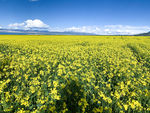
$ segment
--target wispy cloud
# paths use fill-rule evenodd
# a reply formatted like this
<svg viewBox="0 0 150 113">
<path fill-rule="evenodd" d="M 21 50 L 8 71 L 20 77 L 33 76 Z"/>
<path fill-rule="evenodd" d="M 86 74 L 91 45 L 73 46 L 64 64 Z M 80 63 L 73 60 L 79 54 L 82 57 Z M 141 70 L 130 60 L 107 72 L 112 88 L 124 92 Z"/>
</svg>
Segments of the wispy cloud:
<svg viewBox="0 0 150 113">
<path fill-rule="evenodd" d="M 84 32 L 93 33 L 101 35 L 130 35 L 142 33 L 150 31 L 150 27 L 148 26 L 137 26 L 121 25 L 106 25 L 104 26 L 90 26 L 74 27 L 66 28 L 63 30 L 69 31 L 80 32 Z"/>
<path fill-rule="evenodd" d="M 35 2 L 40 0 L 30 0 L 28 1 Z"/>
<path fill-rule="evenodd" d="M 12 29 L 30 29 L 34 28 L 39 29 L 47 29 L 50 27 L 42 21 L 38 19 L 33 20 L 29 19 L 21 23 L 17 23 L 9 24 L 8 27 Z"/>
<path fill-rule="evenodd" d="M 15 23 L 7 25 L 10 27 L 8 28 L 18 29 L 23 28 L 25 24 L 26 23 Z"/>
<path fill-rule="evenodd" d="M 124 35 L 129 34 L 129 35 L 132 34 L 130 35 L 135 34 L 142 33 L 150 31 L 150 27 L 148 26 L 137 26 L 123 25 L 107 25 L 103 27 L 106 28 L 105 31 L 107 28 L 108 31 L 114 34 L 114 33 L 119 34 L 126 34 Z"/>
<path fill-rule="evenodd" d="M 100 27 L 94 26 L 87 26 L 77 27 L 73 26 L 73 27 L 63 29 L 66 31 L 71 31 L 78 32 L 82 32 L 95 33 L 96 34 L 101 33 L 102 29 Z"/>
</svg>

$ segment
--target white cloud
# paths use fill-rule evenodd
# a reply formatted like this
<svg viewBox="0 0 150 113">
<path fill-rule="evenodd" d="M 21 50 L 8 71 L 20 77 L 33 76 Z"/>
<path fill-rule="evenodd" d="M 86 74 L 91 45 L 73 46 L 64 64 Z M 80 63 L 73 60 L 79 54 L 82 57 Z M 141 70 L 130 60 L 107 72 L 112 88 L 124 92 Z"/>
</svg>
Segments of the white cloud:
<svg viewBox="0 0 150 113">
<path fill-rule="evenodd" d="M 28 1 L 35 2 L 40 0 L 30 0 Z"/>
<path fill-rule="evenodd" d="M 150 31 L 150 27 L 146 26 L 136 26 L 122 25 L 107 25 L 103 27 L 109 29 L 109 31 L 110 31 L 114 34 L 121 34 L 128 35 L 129 34 L 130 35 L 135 34 L 142 33 Z"/>
<path fill-rule="evenodd" d="M 101 33 L 101 31 L 102 31 L 100 27 L 94 26 L 83 26 L 81 27 L 75 27 L 65 28 L 65 31 L 69 31 L 80 32 L 95 33 L 96 34 Z"/>
<path fill-rule="evenodd" d="M 21 27 L 24 27 L 25 23 L 16 23 L 12 24 L 9 24 L 8 26 L 9 28 L 18 29 Z"/>
<path fill-rule="evenodd" d="M 16 23 L 8 25 L 9 28 L 14 29 L 46 29 L 50 31 L 56 31 L 61 32 L 66 31 L 81 32 L 92 33 L 100 35 L 132 35 L 142 33 L 148 32 L 150 31 L 150 27 L 148 26 L 138 26 L 122 25 L 113 25 L 97 26 L 81 26 L 79 27 L 75 26 L 66 28 L 54 27 L 56 28 L 51 28 L 46 24 L 42 21 L 38 19 L 33 20 L 29 19 L 30 20 L 27 20 L 21 23 Z"/>
<path fill-rule="evenodd" d="M 25 25 L 26 23 L 25 27 L 28 28 L 48 28 L 49 26 L 40 20 L 38 19 L 34 19 L 36 20 L 29 20 L 25 21 Z"/>
<path fill-rule="evenodd" d="M 146 26 L 137 26 L 121 25 L 106 25 L 104 26 L 100 26 L 102 27 L 96 26 L 89 26 L 75 27 L 65 28 L 66 31 L 83 32 L 94 33 L 96 34 L 103 35 L 132 35 L 146 32 L 150 31 L 150 27 Z"/>
<path fill-rule="evenodd" d="M 9 24 L 8 27 L 12 29 L 33 29 L 31 28 L 38 29 L 47 29 L 50 27 L 42 21 L 38 19 L 32 20 L 28 19 L 30 20 L 27 20 L 21 23 L 17 23 Z"/>
</svg>

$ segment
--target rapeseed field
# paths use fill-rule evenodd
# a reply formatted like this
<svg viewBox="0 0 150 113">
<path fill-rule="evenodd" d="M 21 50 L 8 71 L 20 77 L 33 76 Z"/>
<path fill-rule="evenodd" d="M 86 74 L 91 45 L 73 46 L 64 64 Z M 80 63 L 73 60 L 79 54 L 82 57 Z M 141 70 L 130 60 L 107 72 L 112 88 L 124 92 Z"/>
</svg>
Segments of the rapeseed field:
<svg viewBox="0 0 150 113">
<path fill-rule="evenodd" d="M 45 36 L 1 35 L 0 38 L 0 112 L 5 113 L 150 113 L 150 37 L 146 36 L 145 37 L 139 36 Z"/>
</svg>

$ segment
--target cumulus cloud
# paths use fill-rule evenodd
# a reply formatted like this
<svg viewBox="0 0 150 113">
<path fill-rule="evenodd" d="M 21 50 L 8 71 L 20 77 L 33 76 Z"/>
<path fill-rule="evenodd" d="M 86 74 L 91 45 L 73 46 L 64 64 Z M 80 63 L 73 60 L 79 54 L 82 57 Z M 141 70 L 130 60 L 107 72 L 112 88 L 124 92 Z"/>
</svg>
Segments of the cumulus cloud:
<svg viewBox="0 0 150 113">
<path fill-rule="evenodd" d="M 34 19 L 36 20 L 29 20 L 25 21 L 25 25 L 26 23 L 25 27 L 28 28 L 48 28 L 49 26 L 40 20 L 38 19 Z"/>
<path fill-rule="evenodd" d="M 9 24 L 8 27 L 14 29 L 34 29 L 32 28 L 37 29 L 47 29 L 50 27 L 42 21 L 38 19 L 33 20 L 29 19 L 30 20 L 27 20 L 21 23 L 17 23 Z"/>
</svg>

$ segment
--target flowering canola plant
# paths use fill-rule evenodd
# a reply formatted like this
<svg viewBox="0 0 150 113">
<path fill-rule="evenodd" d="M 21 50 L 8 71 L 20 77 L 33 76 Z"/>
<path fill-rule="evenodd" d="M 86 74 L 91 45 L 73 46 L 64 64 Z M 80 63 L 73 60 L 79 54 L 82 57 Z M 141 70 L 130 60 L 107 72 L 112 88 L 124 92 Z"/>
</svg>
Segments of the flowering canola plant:
<svg viewBox="0 0 150 113">
<path fill-rule="evenodd" d="M 0 38 L 0 112 L 25 113 L 128 113 L 132 112 L 139 113 L 150 113 L 150 37 L 124 36 L 25 36 L 1 35 Z"/>
</svg>

